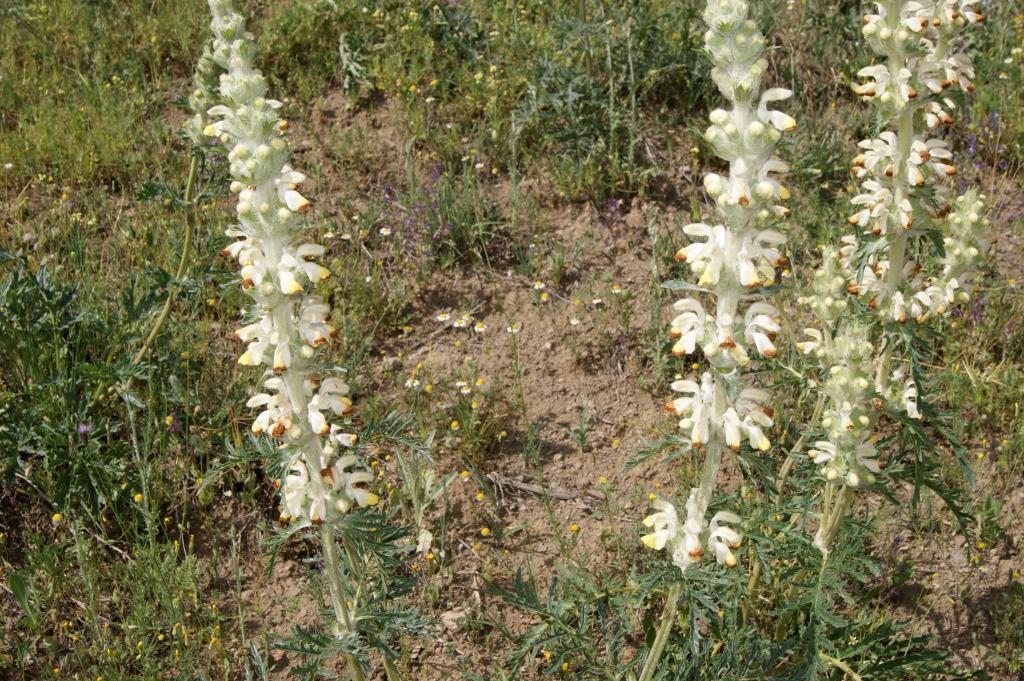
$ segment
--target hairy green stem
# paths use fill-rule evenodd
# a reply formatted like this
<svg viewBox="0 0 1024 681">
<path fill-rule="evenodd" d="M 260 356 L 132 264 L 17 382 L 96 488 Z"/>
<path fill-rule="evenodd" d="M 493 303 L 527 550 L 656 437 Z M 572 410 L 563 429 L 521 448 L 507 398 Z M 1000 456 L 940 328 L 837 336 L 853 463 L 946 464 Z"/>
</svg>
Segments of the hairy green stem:
<svg viewBox="0 0 1024 681">
<path fill-rule="evenodd" d="M 854 681 L 863 681 L 861 676 L 856 673 L 851 667 L 844 662 L 823 652 L 819 651 L 818 655 L 821 660 L 835 667 L 843 672 Z"/>
<path fill-rule="evenodd" d="M 350 565 L 350 570 L 357 581 L 361 583 L 363 579 L 363 575 L 362 564 L 358 554 L 348 537 L 343 536 L 342 541 L 345 552 Z"/>
<path fill-rule="evenodd" d="M 668 593 L 661 622 L 654 642 L 638 681 L 650 681 L 664 652 L 678 609 L 678 601 L 682 591 L 682 583 L 678 582 L 673 585 Z"/>
<path fill-rule="evenodd" d="M 385 656 L 383 660 L 385 671 L 388 681 L 402 681 L 402 676 L 392 660 Z"/>
<path fill-rule="evenodd" d="M 175 275 L 175 286 L 188 270 L 188 262 L 191 256 L 191 247 L 193 228 L 193 208 L 192 204 L 198 172 L 199 162 L 198 156 L 193 156 L 191 161 L 183 198 L 186 208 L 184 224 L 183 245 Z M 132 364 L 138 364 L 145 356 L 151 347 L 168 317 L 175 293 L 175 288 L 169 288 L 165 303 L 142 345 L 132 359 Z M 102 396 L 106 386 L 101 383 L 96 388 L 91 398 L 95 402 Z M 131 386 L 130 380 L 123 385 L 124 390 Z M 112 348 L 110 356 L 115 352 Z"/>
<path fill-rule="evenodd" d="M 783 487 L 790 472 L 795 464 L 795 455 L 800 452 L 804 445 L 807 435 L 807 431 L 804 431 L 789 452 L 781 468 L 778 476 L 776 496 L 776 507 L 781 503 Z M 824 408 L 826 397 L 824 391 L 819 391 L 818 397 L 815 408 L 809 421 L 812 424 L 817 423 L 820 418 Z"/>
<path fill-rule="evenodd" d="M 143 359 L 155 340 L 169 315 L 170 309 L 173 303 L 179 281 L 185 274 L 188 268 L 188 262 L 191 256 L 193 211 L 192 203 L 199 163 L 199 156 L 193 155 L 190 165 L 188 178 L 184 194 L 184 201 L 186 208 L 184 227 L 184 241 L 178 265 L 175 274 L 175 286 L 168 289 L 167 298 L 161 311 L 143 344 L 132 359 L 132 364 L 137 364 Z"/>
<path fill-rule="evenodd" d="M 741 609 L 742 623 L 746 624 L 750 618 L 752 606 L 753 595 L 760 583 L 761 571 L 761 562 L 755 558 L 753 567 L 747 586 L 747 598 L 741 604 Z"/>
<path fill-rule="evenodd" d="M 342 580 L 340 563 L 338 557 L 336 543 L 330 526 L 326 523 L 321 525 L 321 539 L 324 562 L 324 570 L 327 574 L 332 604 L 337 622 L 336 635 L 352 631 L 352 623 L 345 597 L 345 593 Z M 365 681 L 365 676 L 360 662 L 356 656 L 350 653 L 345 653 L 345 658 L 352 681 Z"/>
<path fill-rule="evenodd" d="M 827 553 L 829 547 L 834 539 L 842 520 L 845 516 L 848 508 L 853 497 L 853 490 L 849 487 L 844 485 L 841 493 L 834 501 L 826 520 L 823 520 L 822 524 L 816 537 L 815 542 L 824 553 Z"/>
<path fill-rule="evenodd" d="M 914 118 L 917 107 L 909 101 L 897 119 L 897 153 L 894 172 L 895 184 L 892 202 L 893 207 L 898 208 L 909 193 L 908 181 L 906 171 L 914 136 Z M 903 282 L 904 275 L 903 271 L 908 239 L 908 230 L 901 230 L 890 243 L 889 266 L 887 285 L 887 298 L 891 299 Z M 905 69 L 907 61 L 905 57 L 892 55 L 889 62 L 897 62 L 893 65 Z"/>
</svg>

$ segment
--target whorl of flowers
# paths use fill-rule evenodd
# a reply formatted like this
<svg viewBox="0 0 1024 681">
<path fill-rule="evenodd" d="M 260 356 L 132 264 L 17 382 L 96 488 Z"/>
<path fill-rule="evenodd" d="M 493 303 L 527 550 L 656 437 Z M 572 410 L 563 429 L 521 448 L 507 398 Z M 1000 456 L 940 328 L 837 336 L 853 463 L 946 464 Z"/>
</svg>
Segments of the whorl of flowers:
<svg viewBox="0 0 1024 681">
<path fill-rule="evenodd" d="M 688 265 L 695 278 L 695 287 L 715 302 L 713 307 L 692 296 L 675 302 L 670 333 L 674 340 L 673 355 L 683 357 L 700 349 L 712 367 L 697 380 L 677 380 L 671 387 L 679 396 L 666 404 L 666 409 L 680 417 L 680 426 L 695 451 L 706 450 L 701 486 L 690 491 L 685 522 L 679 524 L 674 507 L 663 499 L 655 503 L 658 512 L 644 521 L 655 533 L 644 538 L 644 545 L 658 549 L 668 547 L 677 566 L 684 570 L 702 557 L 706 545 L 723 565 L 736 565 L 731 550 L 740 543 L 740 535 L 724 524 L 740 521 L 731 513 L 718 513 L 708 525 L 705 519 L 724 448 L 738 451 L 744 442 L 761 452 L 771 447 L 767 434 L 773 425 L 767 392 L 746 385 L 741 372 L 756 354 L 769 359 L 777 355 L 775 340 L 781 329 L 778 310 L 766 300 L 766 288 L 775 284 L 777 268 L 787 265 L 781 250 L 786 238 L 770 226 L 789 212 L 782 204 L 790 195 L 777 176 L 788 168 L 772 154 L 783 133 L 796 127 L 795 119 L 771 107 L 793 93 L 778 87 L 761 92 L 761 79 L 767 68 L 764 36 L 748 17 L 748 4 L 741 0 L 709 0 L 703 17 L 709 28 L 705 35 L 705 46 L 713 61 L 712 78 L 732 108 L 712 110 L 705 138 L 729 165 L 728 175 L 707 174 L 703 184 L 716 206 L 717 222 L 688 224 L 683 231 L 694 240 L 676 253 L 675 259 Z"/>
<path fill-rule="evenodd" d="M 231 191 L 237 195 L 237 224 L 225 232 L 236 240 L 222 252 L 239 261 L 243 289 L 253 300 L 248 322 L 234 334 L 246 346 L 238 364 L 264 368 L 263 391 L 249 399 L 247 406 L 261 410 L 252 425 L 252 433 L 276 439 L 289 458 L 282 491 L 284 518 L 315 524 L 331 521 L 355 507 L 376 504 L 377 497 L 364 488 L 373 476 L 360 470 L 356 456 L 339 454 L 354 445 L 357 438 L 332 421 L 348 415 L 352 407 L 347 383 L 329 374 L 316 358 L 333 333 L 327 321 L 329 309 L 322 299 L 306 290 L 330 275 L 326 269 L 310 260 L 324 254 L 322 246 L 306 241 L 304 213 L 311 205 L 297 190 L 306 177 L 291 168 L 289 146 L 283 134 L 289 126 L 276 114 L 282 103 L 266 97 L 267 82 L 254 65 L 254 45 L 241 16 L 234 11 L 229 0 L 210 0 L 214 38 L 210 59 L 222 69 L 219 88 L 221 104 L 209 108 L 208 115 L 217 121 L 206 126 L 205 135 L 218 138 L 229 150 Z"/>
</svg>

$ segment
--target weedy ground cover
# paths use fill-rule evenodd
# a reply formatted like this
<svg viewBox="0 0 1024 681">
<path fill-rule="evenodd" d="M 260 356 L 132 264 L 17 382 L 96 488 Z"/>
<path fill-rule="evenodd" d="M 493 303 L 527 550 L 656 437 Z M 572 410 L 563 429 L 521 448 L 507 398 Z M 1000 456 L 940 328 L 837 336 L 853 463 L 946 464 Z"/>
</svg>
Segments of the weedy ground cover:
<svg viewBox="0 0 1024 681">
<path fill-rule="evenodd" d="M 313 205 L 308 233 L 324 246 L 329 279 L 317 284 L 337 333 L 325 354 L 344 374 L 355 400 L 354 422 L 380 503 L 357 530 L 380 532 L 387 552 L 367 546 L 369 592 L 397 608 L 366 619 L 371 669 L 388 653 L 402 678 L 629 678 L 655 641 L 665 593 L 679 570 L 639 544 L 650 499 L 698 485 L 701 465 L 661 406 L 672 382 L 703 368 L 699 358 L 674 359 L 666 332 L 674 296 L 661 283 L 690 276 L 672 255 L 692 241 L 681 228 L 702 218 L 701 176 L 722 169 L 696 123 L 718 102 L 703 49 L 703 2 L 242 3 L 271 92 L 282 101 L 295 166 L 310 178 L 301 189 Z M 345 668 L 322 614 L 332 603 L 316 534 L 282 540 L 271 450 L 250 439 L 252 371 L 233 365 L 240 351 L 231 335 L 249 304 L 228 261 L 219 260 L 232 204 L 225 152 L 207 149 L 197 158 L 194 191 L 184 194 L 193 152 L 179 134 L 210 19 L 205 3 L 81 3 L 14 3 L 0 10 L 0 251 L 0 357 L 0 471 L 6 512 L 0 522 L 1 669 L 11 678 L 283 678 Z M 935 326 L 924 393 L 935 411 L 951 413 L 929 478 L 968 511 L 958 519 L 931 490 L 915 495 L 912 480 L 863 494 L 822 574 L 814 537 L 821 477 L 802 459 L 773 508 L 775 474 L 816 410 L 814 398 L 798 398 L 788 346 L 754 380 L 777 387 L 771 452 L 726 463 L 714 505 L 744 519 L 736 570 L 709 565 L 687 582 L 658 678 L 956 678 L 979 672 L 1010 680 L 1024 671 L 1020 548 L 1024 433 L 1021 311 L 1024 8 L 1010 1 L 981 3 L 987 22 L 970 36 L 978 84 L 947 135 L 963 189 L 977 183 L 988 197 L 991 250 L 975 299 Z M 851 93 L 858 71 L 874 59 L 863 40 L 860 2 L 752 2 L 752 17 L 769 40 L 767 83 L 795 90 L 785 109 L 799 124 L 776 152 L 789 164 L 789 267 L 775 300 L 796 330 L 812 320 L 796 301 L 823 244 L 839 241 L 857 189 L 848 168 L 857 142 L 881 130 L 870 110 Z M 142 361 L 133 360 L 170 294 L 170 315 Z M 190 209 L 194 226 L 187 275 L 175 278 Z M 753 599 L 748 588 L 754 564 L 768 566 Z M 902 432 L 889 422 L 878 447 Z"/>
</svg>

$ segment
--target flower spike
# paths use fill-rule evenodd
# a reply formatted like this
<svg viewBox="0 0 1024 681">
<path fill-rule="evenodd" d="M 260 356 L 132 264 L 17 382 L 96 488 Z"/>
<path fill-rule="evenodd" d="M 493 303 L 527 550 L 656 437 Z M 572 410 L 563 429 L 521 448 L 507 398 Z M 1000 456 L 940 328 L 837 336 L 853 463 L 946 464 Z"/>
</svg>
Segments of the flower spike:
<svg viewBox="0 0 1024 681">
<path fill-rule="evenodd" d="M 793 130 L 798 122 L 776 106 L 792 96 L 791 90 L 777 87 L 761 91 L 761 79 L 766 70 L 765 39 L 749 16 L 745 0 L 709 0 L 703 16 L 708 26 L 704 44 L 713 61 L 712 78 L 731 107 L 712 110 L 705 136 L 720 158 L 729 164 L 729 174 L 708 173 L 703 185 L 715 205 L 715 219 L 686 225 L 682 230 L 692 241 L 675 253 L 675 261 L 688 265 L 697 286 L 710 292 L 709 299 L 683 298 L 672 305 L 676 315 L 670 326 L 673 356 L 684 357 L 700 350 L 711 366 L 698 380 L 679 379 L 670 386 L 678 396 L 666 403 L 666 410 L 679 417 L 679 427 L 688 438 L 691 448 L 705 455 L 700 486 L 689 491 L 685 521 L 680 523 L 674 507 L 664 500 L 655 501 L 657 512 L 644 522 L 656 530 L 642 539 L 649 548 L 669 550 L 675 565 L 684 571 L 712 551 L 720 565 L 736 566 L 733 550 L 741 540 L 740 534 L 724 523 L 737 524 L 740 519 L 727 511 L 716 514 L 709 525 L 706 516 L 724 450 L 740 451 L 744 444 L 758 451 L 768 451 L 773 423 L 768 393 L 750 386 L 742 371 L 758 357 L 770 359 L 779 355 L 776 341 L 782 327 L 778 309 L 767 301 L 767 288 L 775 284 L 778 270 L 789 263 L 783 254 L 786 237 L 774 229 L 777 219 L 789 214 L 784 204 L 790 194 L 779 177 L 788 167 L 772 154 L 783 133 Z"/>
</svg>

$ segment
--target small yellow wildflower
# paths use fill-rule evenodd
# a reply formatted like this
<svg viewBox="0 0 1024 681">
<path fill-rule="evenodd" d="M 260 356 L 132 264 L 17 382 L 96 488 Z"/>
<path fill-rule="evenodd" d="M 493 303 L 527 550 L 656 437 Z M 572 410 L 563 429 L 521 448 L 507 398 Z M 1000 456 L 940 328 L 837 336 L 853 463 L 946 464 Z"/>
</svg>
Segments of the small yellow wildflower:
<svg viewBox="0 0 1024 681">
<path fill-rule="evenodd" d="M 484 527 L 480 529 L 480 534 L 485 537 L 489 537 L 491 535 L 491 531 L 489 527 Z"/>
<path fill-rule="evenodd" d="M 598 479 L 598 484 L 603 485 L 604 485 L 608 484 L 609 480 L 606 475 L 600 475 Z"/>
<path fill-rule="evenodd" d="M 451 430 L 456 431 L 460 430 L 460 424 L 458 420 L 455 420 L 451 421 L 450 426 Z"/>
<path fill-rule="evenodd" d="M 59 512 L 53 514 L 51 519 L 54 524 L 59 524 L 62 522 L 63 518 L 62 514 Z"/>
<path fill-rule="evenodd" d="M 164 421 L 165 423 L 168 427 L 173 425 L 174 423 L 174 416 L 169 414 L 165 417 Z"/>
<path fill-rule="evenodd" d="M 140 493 L 136 493 L 133 497 L 134 502 L 137 503 L 141 503 L 144 499 L 143 495 Z"/>
<path fill-rule="evenodd" d="M 580 526 L 576 523 L 572 523 L 569 528 L 572 533 L 577 533 L 581 530 Z"/>
<path fill-rule="evenodd" d="M 468 480 L 470 476 L 470 474 L 468 470 L 462 470 L 459 474 L 462 480 Z"/>
<path fill-rule="evenodd" d="M 479 503 L 479 501 L 483 501 L 485 498 L 485 496 L 483 492 L 477 492 L 475 496 L 475 498 Z"/>
</svg>

